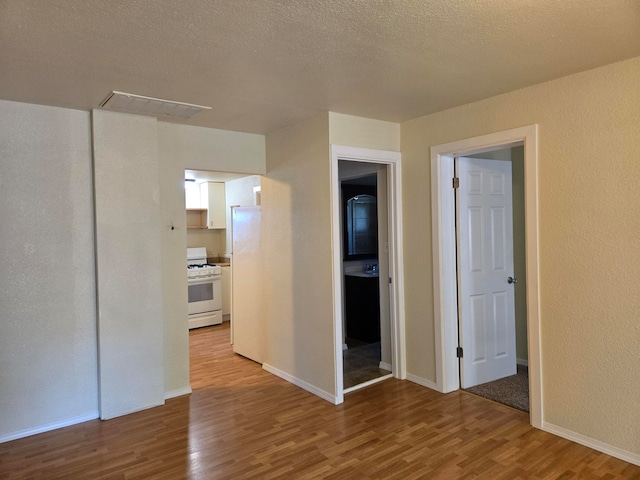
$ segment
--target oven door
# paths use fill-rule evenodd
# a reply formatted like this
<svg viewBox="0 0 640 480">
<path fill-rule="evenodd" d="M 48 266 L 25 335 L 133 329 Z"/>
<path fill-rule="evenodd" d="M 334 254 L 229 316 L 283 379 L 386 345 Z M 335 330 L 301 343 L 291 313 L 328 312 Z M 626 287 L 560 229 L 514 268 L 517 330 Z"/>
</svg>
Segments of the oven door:
<svg viewBox="0 0 640 480">
<path fill-rule="evenodd" d="M 214 287 L 214 280 L 210 278 L 204 279 L 193 279 L 188 281 L 188 313 L 191 314 L 210 312 L 216 309 L 217 296 Z"/>
</svg>

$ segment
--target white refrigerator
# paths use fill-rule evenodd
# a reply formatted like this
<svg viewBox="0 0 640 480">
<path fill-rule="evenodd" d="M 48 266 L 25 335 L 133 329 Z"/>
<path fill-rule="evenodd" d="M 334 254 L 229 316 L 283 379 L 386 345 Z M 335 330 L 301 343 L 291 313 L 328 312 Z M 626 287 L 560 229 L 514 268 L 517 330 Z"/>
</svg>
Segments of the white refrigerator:
<svg viewBox="0 0 640 480">
<path fill-rule="evenodd" d="M 262 265 L 260 238 L 261 206 L 250 206 L 248 207 L 232 207 L 232 285 L 231 336 L 234 352 L 259 363 L 263 363 L 263 351 L 264 337 L 262 299 L 263 294 L 261 269 Z"/>
</svg>

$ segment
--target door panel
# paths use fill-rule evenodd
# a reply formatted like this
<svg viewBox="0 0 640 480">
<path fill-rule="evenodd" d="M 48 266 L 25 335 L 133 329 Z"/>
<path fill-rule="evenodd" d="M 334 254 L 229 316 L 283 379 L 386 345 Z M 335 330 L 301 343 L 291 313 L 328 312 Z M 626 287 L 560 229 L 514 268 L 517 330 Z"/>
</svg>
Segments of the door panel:
<svg viewBox="0 0 640 480">
<path fill-rule="evenodd" d="M 513 232 L 511 178 L 511 162 L 458 157 L 456 166 L 461 184 L 456 191 L 458 230 L 458 253 L 460 340 L 464 353 L 461 363 L 461 384 L 464 389 L 511 375 L 516 374 L 514 285 L 507 283 L 508 276 L 513 276 Z"/>
</svg>

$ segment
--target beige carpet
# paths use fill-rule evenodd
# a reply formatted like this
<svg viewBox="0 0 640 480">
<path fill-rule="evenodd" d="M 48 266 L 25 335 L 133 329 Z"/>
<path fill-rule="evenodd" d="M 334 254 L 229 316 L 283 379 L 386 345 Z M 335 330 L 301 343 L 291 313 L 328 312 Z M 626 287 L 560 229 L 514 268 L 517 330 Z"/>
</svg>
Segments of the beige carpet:
<svg viewBox="0 0 640 480">
<path fill-rule="evenodd" d="M 511 376 L 491 382 L 472 387 L 464 390 L 477 395 L 501 403 L 529 413 L 529 396 L 528 369 L 526 366 L 518 365 L 516 375 Z"/>
</svg>

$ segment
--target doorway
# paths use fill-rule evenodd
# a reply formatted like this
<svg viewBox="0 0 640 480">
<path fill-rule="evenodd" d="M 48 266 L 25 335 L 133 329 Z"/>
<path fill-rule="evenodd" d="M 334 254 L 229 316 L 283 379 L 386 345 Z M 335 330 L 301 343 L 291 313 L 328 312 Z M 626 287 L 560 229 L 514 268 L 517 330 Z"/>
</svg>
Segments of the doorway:
<svg viewBox="0 0 640 480">
<path fill-rule="evenodd" d="M 332 145 L 332 230 L 333 234 L 334 308 L 336 404 L 343 403 L 345 393 L 388 377 L 405 378 L 404 339 L 404 319 L 400 301 L 403 297 L 401 238 L 402 225 L 401 210 L 401 170 L 399 153 Z M 388 322 L 382 317 L 377 330 L 381 337 L 380 358 L 377 362 L 377 367 L 389 367 L 389 373 L 359 384 L 355 387 L 345 388 L 343 351 L 346 343 L 346 333 L 345 312 L 347 307 L 344 276 L 345 270 L 351 267 L 359 269 L 364 281 L 372 279 L 371 269 L 377 270 L 378 291 L 382 293 L 378 311 L 388 313 Z M 344 229 L 343 203 L 341 199 L 342 181 L 349 177 L 353 178 L 367 176 L 363 169 L 369 169 L 369 175 L 375 174 L 378 200 L 387 207 L 378 209 L 378 223 L 387 232 L 379 234 L 379 238 L 387 239 L 379 242 L 376 262 L 365 259 L 359 264 L 345 266 L 343 252 L 345 245 L 343 235 Z M 354 174 L 347 173 L 347 163 L 342 163 L 342 170 L 339 162 L 346 162 L 358 171 Z M 380 178 L 386 179 L 386 188 L 381 186 Z M 387 196 L 383 203 L 381 196 Z M 388 297 L 388 306 L 384 301 Z"/>
<path fill-rule="evenodd" d="M 220 266 L 221 280 L 222 308 L 220 314 L 222 321 L 221 325 L 214 324 L 189 331 L 189 337 L 196 342 L 201 338 L 208 338 L 206 330 L 224 330 L 229 342 L 233 344 L 233 329 L 237 324 L 233 319 L 233 308 L 232 285 L 234 279 L 236 284 L 246 278 L 246 274 L 232 275 L 233 236 L 231 228 L 233 224 L 232 207 L 252 207 L 260 203 L 261 183 L 261 175 L 188 169 L 185 172 L 185 206 L 187 211 L 186 248 L 206 248 L 206 263 Z M 207 356 L 201 356 L 190 350 L 191 369 L 197 378 L 207 378 L 199 372 L 201 362 L 207 362 Z M 239 299 L 255 297 L 249 285 L 241 282 L 242 288 L 236 288 L 236 295 Z M 200 384 L 196 382 L 193 386 L 197 388 Z M 212 192 L 219 193 L 213 197 Z"/>
<path fill-rule="evenodd" d="M 380 281 L 388 277 L 388 241 L 386 165 L 339 160 L 339 173 L 341 188 L 342 265 L 343 317 L 343 383 L 346 393 L 391 376 L 392 367 L 389 322 L 389 285 Z"/>
<path fill-rule="evenodd" d="M 538 277 L 537 175 L 537 125 L 510 130 L 435 146 L 431 150 L 432 224 L 434 292 L 435 337 L 437 385 L 439 391 L 445 393 L 460 389 L 460 370 L 456 353 L 458 344 L 458 317 L 457 294 L 455 214 L 455 205 L 452 194 L 453 158 L 457 156 L 467 156 L 519 145 L 524 146 L 524 211 L 525 235 L 527 344 L 529 377 L 530 421 L 535 428 L 542 428 L 542 403 Z"/>
</svg>

